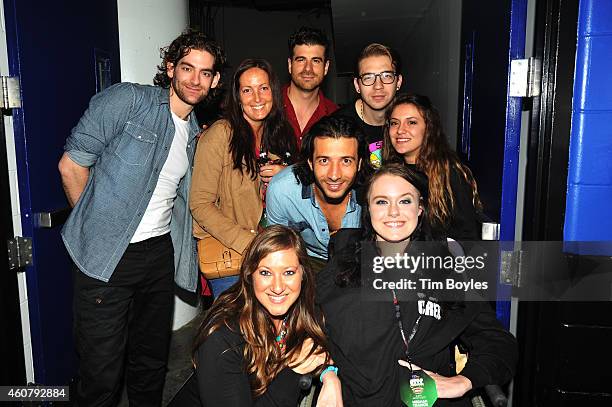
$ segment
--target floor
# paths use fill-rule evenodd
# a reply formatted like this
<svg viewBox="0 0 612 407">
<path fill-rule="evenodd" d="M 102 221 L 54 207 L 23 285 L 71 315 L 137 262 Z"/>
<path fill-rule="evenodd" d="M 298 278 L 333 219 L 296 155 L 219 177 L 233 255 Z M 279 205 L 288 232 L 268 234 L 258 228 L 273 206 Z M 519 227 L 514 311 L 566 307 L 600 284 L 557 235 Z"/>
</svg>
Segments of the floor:
<svg viewBox="0 0 612 407">
<path fill-rule="evenodd" d="M 189 323 L 178 330 L 173 332 L 168 367 L 164 389 L 162 406 L 167 405 L 193 371 L 193 367 L 191 358 L 192 352 L 193 340 L 202 317 L 197 317 Z"/>
</svg>

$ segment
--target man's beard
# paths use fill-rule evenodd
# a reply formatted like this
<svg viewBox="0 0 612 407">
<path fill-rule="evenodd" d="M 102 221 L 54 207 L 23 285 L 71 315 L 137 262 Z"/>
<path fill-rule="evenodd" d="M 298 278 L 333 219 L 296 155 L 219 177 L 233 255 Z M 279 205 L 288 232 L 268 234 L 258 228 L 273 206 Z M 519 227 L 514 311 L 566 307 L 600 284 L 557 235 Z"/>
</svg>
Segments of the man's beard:
<svg viewBox="0 0 612 407">
<path fill-rule="evenodd" d="M 180 100 L 189 105 L 194 106 L 200 103 L 205 100 L 207 96 L 207 92 L 202 92 L 200 97 L 194 102 L 187 97 L 183 91 L 182 86 L 175 77 L 172 80 L 172 88 Z"/>
<path fill-rule="evenodd" d="M 303 91 L 312 91 L 317 90 L 320 86 L 322 82 L 322 79 L 317 82 L 304 82 L 301 78 L 299 74 L 296 78 L 292 78 L 292 81 L 295 86 L 299 89 Z"/>
<path fill-rule="evenodd" d="M 330 204 L 335 205 L 341 204 L 346 197 L 350 192 L 354 184 L 354 180 L 351 184 L 340 197 L 336 198 L 328 196 L 325 190 L 319 181 L 313 173 L 315 187 L 319 190 L 321 194 L 324 198 L 326 203 Z"/>
</svg>

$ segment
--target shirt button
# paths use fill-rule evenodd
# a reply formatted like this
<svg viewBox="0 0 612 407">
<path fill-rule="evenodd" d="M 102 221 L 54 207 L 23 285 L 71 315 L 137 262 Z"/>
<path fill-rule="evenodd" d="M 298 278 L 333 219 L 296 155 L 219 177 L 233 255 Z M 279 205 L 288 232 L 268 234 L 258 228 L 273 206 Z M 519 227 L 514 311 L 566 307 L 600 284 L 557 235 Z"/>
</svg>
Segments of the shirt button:
<svg viewBox="0 0 612 407">
<path fill-rule="evenodd" d="M 156 173 L 159 171 L 158 168 L 155 168 L 154 171 Z"/>
<path fill-rule="evenodd" d="M 151 193 L 153 191 L 149 190 L 148 189 L 147 193 Z"/>
</svg>

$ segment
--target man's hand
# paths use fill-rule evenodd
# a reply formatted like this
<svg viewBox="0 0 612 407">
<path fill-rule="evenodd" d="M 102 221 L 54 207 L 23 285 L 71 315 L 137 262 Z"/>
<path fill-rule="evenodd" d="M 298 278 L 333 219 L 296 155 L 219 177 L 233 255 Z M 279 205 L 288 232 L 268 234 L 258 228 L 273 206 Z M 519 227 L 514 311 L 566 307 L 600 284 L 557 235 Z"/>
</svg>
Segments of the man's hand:
<svg viewBox="0 0 612 407">
<path fill-rule="evenodd" d="M 343 407 L 342 394 L 341 387 L 341 383 L 338 377 L 335 372 L 329 370 L 323 377 L 323 384 L 320 392 L 318 397 L 316 407 Z"/>
<path fill-rule="evenodd" d="M 64 153 L 58 165 L 62 180 L 63 187 L 69 203 L 71 207 L 74 207 L 85 187 L 89 176 L 89 168 L 83 167 L 77 164 L 71 159 L 67 153 Z"/>
<path fill-rule="evenodd" d="M 458 375 L 449 377 L 443 376 L 425 369 L 422 369 L 412 363 L 412 370 L 422 370 L 434 380 L 439 398 L 456 398 L 461 397 L 470 390 L 472 389 L 472 383 L 468 378 L 462 375 Z M 402 366 L 409 368 L 408 362 L 403 360 L 398 360 L 398 363 Z"/>
<path fill-rule="evenodd" d="M 272 165 L 264 165 L 260 167 L 259 172 L 262 182 L 267 183 L 271 181 L 272 177 L 285 168 L 285 165 L 274 164 Z"/>
</svg>

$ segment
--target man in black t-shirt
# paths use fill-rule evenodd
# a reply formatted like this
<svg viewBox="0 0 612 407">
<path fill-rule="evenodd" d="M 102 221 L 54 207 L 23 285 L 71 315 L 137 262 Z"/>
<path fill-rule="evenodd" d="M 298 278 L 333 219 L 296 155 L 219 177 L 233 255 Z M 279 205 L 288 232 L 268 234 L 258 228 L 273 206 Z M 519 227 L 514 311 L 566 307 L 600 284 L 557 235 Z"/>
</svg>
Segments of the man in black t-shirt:
<svg viewBox="0 0 612 407">
<path fill-rule="evenodd" d="M 361 52 L 356 62 L 354 78 L 354 85 L 359 97 L 355 102 L 346 105 L 333 114 L 353 117 L 360 124 L 368 139 L 370 154 L 370 160 L 373 166 L 377 168 L 381 163 L 381 154 L 386 108 L 390 104 L 401 85 L 402 81 L 400 61 L 398 55 L 390 48 L 381 44 L 374 43 L 365 47 Z"/>
</svg>

